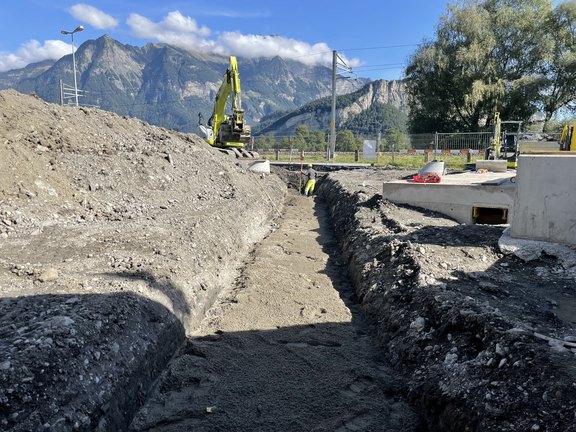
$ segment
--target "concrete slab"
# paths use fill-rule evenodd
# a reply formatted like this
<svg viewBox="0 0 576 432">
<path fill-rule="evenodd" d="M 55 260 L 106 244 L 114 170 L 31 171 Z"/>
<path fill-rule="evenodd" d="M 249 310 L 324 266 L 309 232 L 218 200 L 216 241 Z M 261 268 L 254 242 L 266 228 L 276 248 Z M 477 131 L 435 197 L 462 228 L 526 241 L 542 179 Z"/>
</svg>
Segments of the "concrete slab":
<svg viewBox="0 0 576 432">
<path fill-rule="evenodd" d="M 514 200 L 516 188 L 515 180 L 516 170 L 511 170 L 506 172 L 490 172 L 486 173 L 470 172 L 444 175 L 440 183 L 417 183 L 411 180 L 396 180 L 383 184 L 383 197 L 391 202 L 412 205 L 439 212 L 447 215 L 464 224 L 472 224 L 481 222 L 492 223 L 481 220 L 485 217 L 498 223 L 506 223 L 511 217 L 514 207 Z"/>
</svg>

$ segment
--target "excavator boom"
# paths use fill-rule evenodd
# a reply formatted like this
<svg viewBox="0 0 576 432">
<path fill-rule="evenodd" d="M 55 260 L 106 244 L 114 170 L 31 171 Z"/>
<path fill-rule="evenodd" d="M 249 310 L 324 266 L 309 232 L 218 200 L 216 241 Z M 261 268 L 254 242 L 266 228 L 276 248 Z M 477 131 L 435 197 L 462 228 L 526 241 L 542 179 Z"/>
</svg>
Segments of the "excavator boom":
<svg viewBox="0 0 576 432">
<path fill-rule="evenodd" d="M 241 92 L 239 75 L 236 57 L 230 55 L 230 66 L 226 71 L 219 89 L 216 95 L 212 115 L 208 123 L 208 126 L 200 125 L 201 130 L 205 136 L 206 141 L 213 146 L 225 149 L 232 148 L 243 148 L 246 143 L 250 142 L 251 138 L 251 131 L 250 126 L 244 123 L 244 112 L 241 105 Z M 231 115 L 225 113 L 228 98 L 231 98 L 232 111 Z"/>
</svg>

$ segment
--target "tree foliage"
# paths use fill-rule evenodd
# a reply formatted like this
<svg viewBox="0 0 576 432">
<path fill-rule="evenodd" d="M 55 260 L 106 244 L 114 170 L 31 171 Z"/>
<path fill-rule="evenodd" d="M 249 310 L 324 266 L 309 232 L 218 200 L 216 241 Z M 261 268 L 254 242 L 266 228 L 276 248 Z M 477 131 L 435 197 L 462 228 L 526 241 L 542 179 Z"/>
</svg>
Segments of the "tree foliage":
<svg viewBox="0 0 576 432">
<path fill-rule="evenodd" d="M 553 9 L 551 0 L 461 0 L 449 5 L 437 28 L 435 40 L 422 44 L 413 55 L 406 70 L 410 110 L 409 125 L 412 132 L 473 131 L 482 130 L 498 110 L 502 119 L 528 120 L 537 110 L 545 110 L 548 119 L 556 110 L 571 103 L 574 95 L 574 2 L 562 3 Z"/>
<path fill-rule="evenodd" d="M 336 132 L 336 151 L 340 151 L 347 152 L 358 150 L 358 145 L 356 140 L 352 131 L 348 130 L 341 130 Z"/>
<path fill-rule="evenodd" d="M 369 110 L 364 111 L 356 115 L 344 122 L 341 126 L 344 129 L 349 129 L 353 131 L 357 131 L 365 134 L 375 136 L 379 133 L 385 134 L 390 129 L 397 129 L 406 133 L 408 116 L 403 112 L 391 104 L 373 103 Z"/>
<path fill-rule="evenodd" d="M 548 18 L 547 26 L 550 33 L 552 47 L 549 60 L 543 64 L 540 72 L 542 77 L 542 86 L 544 90 L 543 99 L 544 111 L 546 115 L 546 123 L 550 120 L 553 114 L 559 110 L 565 108 L 575 114 L 576 108 L 576 2 L 560 3 Z"/>
</svg>

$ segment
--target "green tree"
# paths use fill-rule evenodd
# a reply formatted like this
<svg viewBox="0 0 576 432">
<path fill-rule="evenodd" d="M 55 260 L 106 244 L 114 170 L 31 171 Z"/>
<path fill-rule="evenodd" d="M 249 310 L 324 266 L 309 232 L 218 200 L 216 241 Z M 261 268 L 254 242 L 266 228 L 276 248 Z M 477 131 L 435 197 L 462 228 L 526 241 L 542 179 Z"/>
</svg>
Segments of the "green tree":
<svg viewBox="0 0 576 432">
<path fill-rule="evenodd" d="M 377 151 L 382 152 L 384 152 L 390 149 L 391 147 L 390 143 L 388 142 L 387 138 L 383 137 L 384 138 L 381 138 Z"/>
<path fill-rule="evenodd" d="M 327 145 L 326 136 L 324 132 L 320 131 L 311 131 L 309 137 L 309 146 L 310 144 L 309 150 L 314 151 L 325 151 Z"/>
<path fill-rule="evenodd" d="M 256 137 L 255 140 L 255 144 L 257 148 L 265 150 L 268 150 L 272 148 L 275 141 L 274 137 L 270 134 L 268 135 L 261 135 Z"/>
<path fill-rule="evenodd" d="M 403 149 L 407 148 L 407 144 L 408 142 L 405 134 L 398 130 L 394 129 L 390 129 L 386 135 L 386 141 L 388 144 L 390 150 L 394 149 L 396 150 Z"/>
<path fill-rule="evenodd" d="M 552 49 L 548 60 L 543 64 L 541 69 L 543 93 L 543 110 L 545 114 L 545 127 L 552 117 L 558 110 L 565 108 L 576 113 L 576 3 L 572 2 L 561 3 L 552 11 L 547 22 L 547 31 L 551 38 Z"/>
<path fill-rule="evenodd" d="M 309 131 L 307 125 L 301 124 L 295 128 L 294 147 L 300 150 L 307 150 L 309 146 L 308 144 L 309 138 Z"/>
<path fill-rule="evenodd" d="M 358 149 L 357 144 L 355 140 L 354 134 L 349 130 L 340 130 L 342 131 L 337 131 L 336 136 L 336 151 L 341 151 L 348 152 L 353 151 Z"/>
<path fill-rule="evenodd" d="M 422 44 L 412 57 L 406 70 L 410 110 L 409 123 L 411 132 L 454 131 L 476 131 L 483 128 L 496 111 L 501 112 L 501 118 L 527 120 L 536 110 L 541 98 L 542 84 L 538 74 L 550 49 L 550 38 L 545 28 L 552 8 L 550 0 L 462 0 L 447 6 L 447 11 L 438 26 L 435 40 Z"/>
<path fill-rule="evenodd" d="M 276 137 L 276 141 L 274 147 L 274 148 L 279 149 L 288 149 L 292 146 L 291 145 L 289 137 L 285 136 L 281 137 Z"/>
</svg>

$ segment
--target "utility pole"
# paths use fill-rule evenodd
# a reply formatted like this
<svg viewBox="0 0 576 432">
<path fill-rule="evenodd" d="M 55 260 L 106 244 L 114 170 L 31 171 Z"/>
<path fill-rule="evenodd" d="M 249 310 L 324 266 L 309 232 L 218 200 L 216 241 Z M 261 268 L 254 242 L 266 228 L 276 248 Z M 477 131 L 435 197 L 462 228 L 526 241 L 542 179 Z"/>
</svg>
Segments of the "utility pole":
<svg viewBox="0 0 576 432">
<path fill-rule="evenodd" d="M 330 133 L 330 145 L 329 160 L 334 160 L 335 151 L 336 133 L 335 129 L 336 113 L 336 80 L 337 58 L 337 52 L 333 49 L 332 70 L 332 105 L 331 110 Z"/>
<path fill-rule="evenodd" d="M 337 69 L 339 67 L 343 70 L 347 72 L 352 73 L 352 69 L 350 66 L 346 65 L 344 60 L 338 56 L 337 51 L 333 49 L 332 54 L 333 54 L 332 63 L 332 104 L 331 113 L 330 130 L 329 155 L 328 159 L 333 161 L 335 154 L 336 132 L 335 126 L 336 118 L 336 91 Z M 342 61 L 339 65 L 338 60 Z"/>
</svg>

